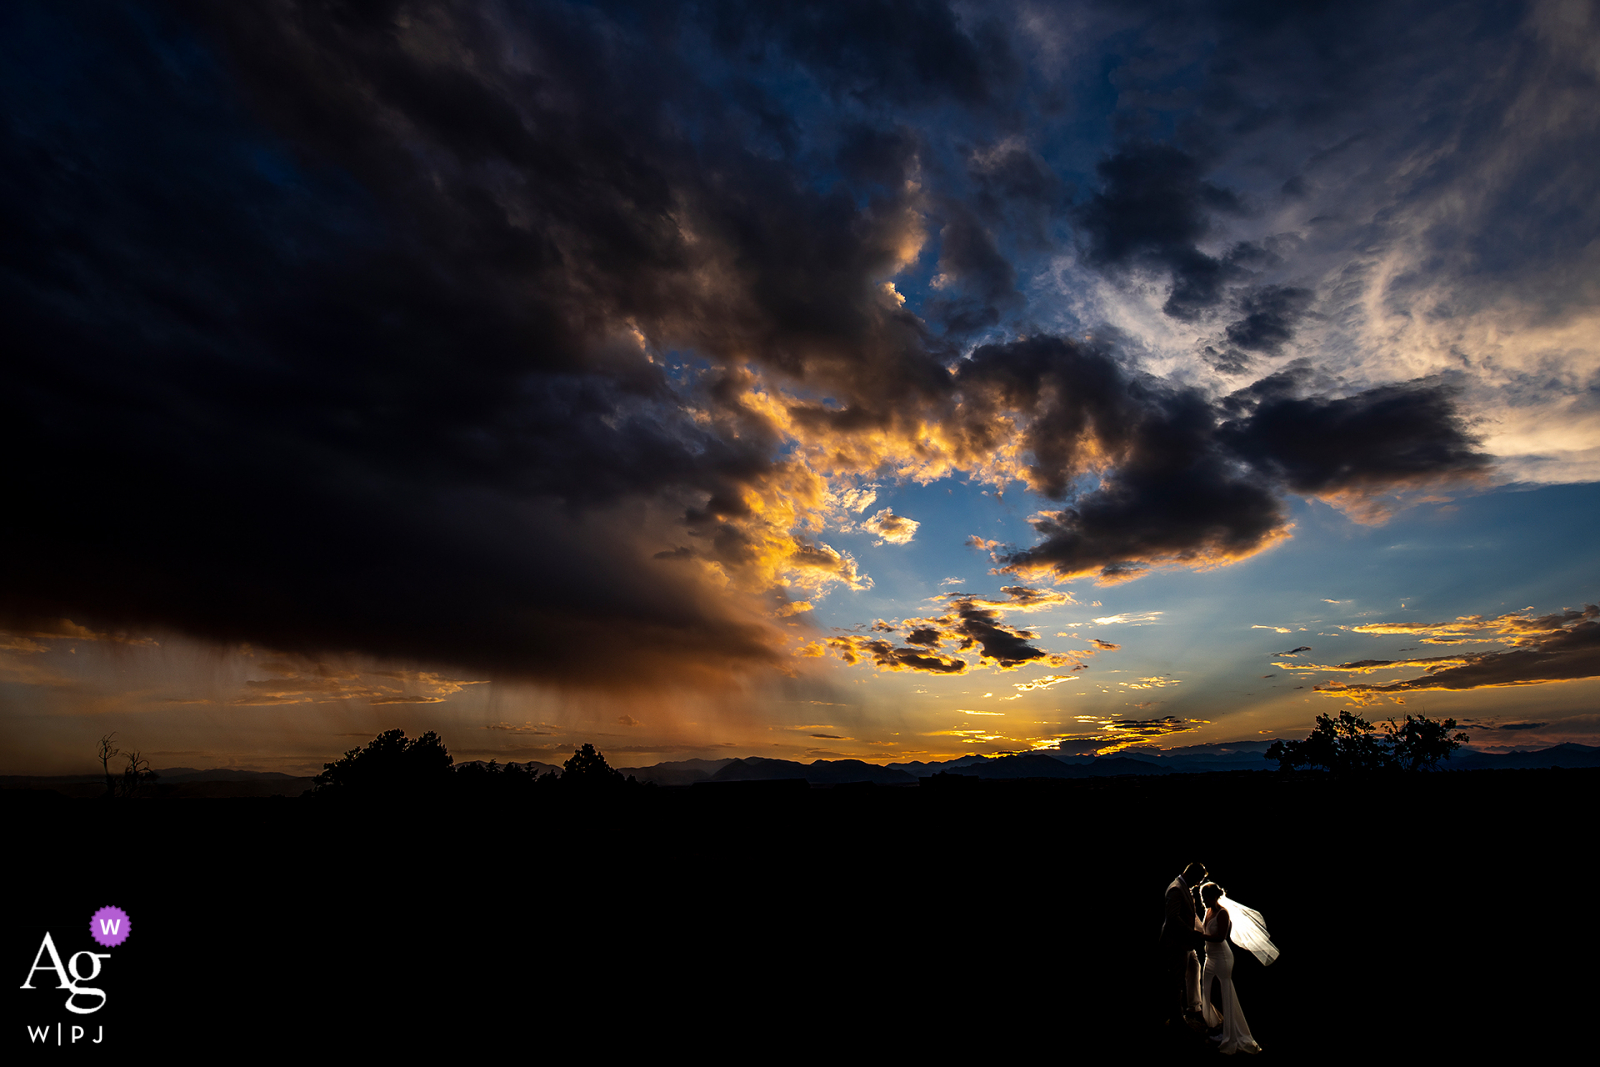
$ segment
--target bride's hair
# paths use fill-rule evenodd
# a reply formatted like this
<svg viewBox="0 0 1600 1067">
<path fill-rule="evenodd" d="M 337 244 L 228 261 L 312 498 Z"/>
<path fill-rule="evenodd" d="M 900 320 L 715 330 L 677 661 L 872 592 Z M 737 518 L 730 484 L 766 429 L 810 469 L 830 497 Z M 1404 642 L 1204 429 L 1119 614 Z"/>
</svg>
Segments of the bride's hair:
<svg viewBox="0 0 1600 1067">
<path fill-rule="evenodd" d="M 1200 888 L 1201 899 L 1206 903 L 1207 907 L 1212 907 L 1225 893 L 1224 888 L 1214 882 L 1206 882 Z"/>
</svg>

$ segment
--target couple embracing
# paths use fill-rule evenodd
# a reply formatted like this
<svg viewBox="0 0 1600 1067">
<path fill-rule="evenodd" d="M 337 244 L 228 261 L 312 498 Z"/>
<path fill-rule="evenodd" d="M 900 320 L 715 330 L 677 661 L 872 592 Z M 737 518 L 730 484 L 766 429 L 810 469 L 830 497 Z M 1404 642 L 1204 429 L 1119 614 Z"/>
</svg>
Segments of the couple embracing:
<svg viewBox="0 0 1600 1067">
<path fill-rule="evenodd" d="M 1161 943 L 1170 997 L 1175 998 L 1179 1021 L 1198 1014 L 1224 1054 L 1260 1052 L 1238 1004 L 1232 980 L 1233 956 L 1229 941 L 1252 953 L 1266 966 L 1280 954 L 1268 937 L 1261 914 L 1230 899 L 1220 885 L 1209 881 L 1204 864 L 1192 863 L 1167 886 Z M 1204 966 L 1202 971 L 1199 953 L 1204 950 Z"/>
</svg>

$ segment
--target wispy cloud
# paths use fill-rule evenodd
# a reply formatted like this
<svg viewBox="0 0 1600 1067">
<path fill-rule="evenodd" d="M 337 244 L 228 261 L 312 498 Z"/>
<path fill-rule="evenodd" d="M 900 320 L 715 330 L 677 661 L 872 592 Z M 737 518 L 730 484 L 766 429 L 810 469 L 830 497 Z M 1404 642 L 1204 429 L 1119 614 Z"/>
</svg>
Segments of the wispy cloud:
<svg viewBox="0 0 1600 1067">
<path fill-rule="evenodd" d="M 1077 674 L 1061 675 L 1050 674 L 1026 683 L 1016 683 L 1015 688 L 1021 693 L 1047 689 L 1062 683 L 1080 680 L 1081 676 Z"/>
<path fill-rule="evenodd" d="M 1120 613 L 1108 616 L 1097 617 L 1085 622 L 1070 622 L 1065 625 L 1081 627 L 1091 625 L 1099 626 L 1120 625 L 1145 625 L 1156 622 L 1164 613 L 1160 611 Z"/>
<path fill-rule="evenodd" d="M 340 667 L 321 661 L 278 655 L 260 662 L 256 668 L 268 677 L 245 679 L 242 692 L 230 700 L 235 706 L 266 706 L 359 700 L 374 705 L 441 703 L 468 686 L 487 683 L 479 681 L 450 679 L 429 671 L 362 670 L 352 667 Z"/>
<path fill-rule="evenodd" d="M 1361 702 L 1387 696 L 1399 700 L 1410 691 L 1459 690 L 1539 684 L 1600 676 L 1600 606 L 1590 606 L 1536 617 L 1530 610 L 1498 616 L 1464 616 L 1450 623 L 1380 624 L 1355 628 L 1364 634 L 1423 634 L 1426 643 L 1445 644 L 1490 641 L 1512 646 L 1504 651 L 1464 652 L 1441 656 L 1358 660 L 1335 664 L 1275 664 L 1286 670 L 1306 672 L 1336 672 L 1354 675 L 1422 668 L 1422 676 L 1374 684 L 1333 681 L 1315 686 L 1319 692 Z"/>
</svg>

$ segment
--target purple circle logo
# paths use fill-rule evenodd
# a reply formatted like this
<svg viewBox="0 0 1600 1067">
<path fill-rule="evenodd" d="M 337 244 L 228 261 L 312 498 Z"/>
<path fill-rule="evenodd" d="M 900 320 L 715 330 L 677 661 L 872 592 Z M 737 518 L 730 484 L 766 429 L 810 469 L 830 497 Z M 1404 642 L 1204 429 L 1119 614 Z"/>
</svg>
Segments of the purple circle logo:
<svg viewBox="0 0 1600 1067">
<path fill-rule="evenodd" d="M 95 912 L 90 921 L 91 935 L 96 942 L 102 946 L 109 948 L 118 946 L 126 940 L 130 932 L 130 921 L 126 912 L 115 906 L 106 906 Z"/>
</svg>

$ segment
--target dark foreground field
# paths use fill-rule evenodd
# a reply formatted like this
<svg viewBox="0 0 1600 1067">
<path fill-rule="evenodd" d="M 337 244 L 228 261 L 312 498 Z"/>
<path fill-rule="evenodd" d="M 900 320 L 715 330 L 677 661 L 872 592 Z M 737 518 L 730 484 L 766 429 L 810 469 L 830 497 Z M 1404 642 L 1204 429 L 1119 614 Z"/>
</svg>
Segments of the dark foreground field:
<svg viewBox="0 0 1600 1067">
<path fill-rule="evenodd" d="M 26 1049 L 24 1023 L 103 1024 L 109 1045 L 167 1056 L 271 1051 L 296 1058 L 446 1048 L 454 1058 L 571 1056 L 659 1062 L 678 1053 L 720 1061 L 1086 1058 L 1091 1061 L 1210 1058 L 1207 1049 L 1161 1028 L 1164 1002 L 1154 951 L 1165 883 L 1195 857 L 1238 899 L 1263 911 L 1283 957 L 1268 970 L 1238 951 L 1238 995 L 1256 1036 L 1272 1059 L 1338 1061 L 1502 1047 L 1521 1053 L 1552 1050 L 1588 1017 L 1594 998 L 1593 810 L 1600 771 L 1478 771 L 1363 783 L 1256 773 L 1043 782 L 963 782 L 952 787 L 795 789 L 772 783 L 644 791 L 599 804 L 556 797 L 529 808 L 328 805 L 311 799 L 162 800 L 109 803 L 14 791 L 3 793 L 11 901 L 2 958 L 19 978 L 49 928 L 65 954 L 88 948 L 87 917 L 105 903 L 126 908 L 135 927 L 98 982 L 111 999 L 95 1016 L 67 1015 L 55 990 L 20 991 L 9 978 L 4 999 L 9 1054 L 56 1058 L 73 1050 Z"/>
</svg>

